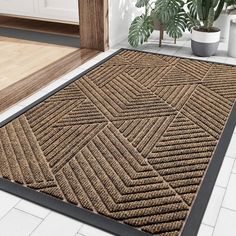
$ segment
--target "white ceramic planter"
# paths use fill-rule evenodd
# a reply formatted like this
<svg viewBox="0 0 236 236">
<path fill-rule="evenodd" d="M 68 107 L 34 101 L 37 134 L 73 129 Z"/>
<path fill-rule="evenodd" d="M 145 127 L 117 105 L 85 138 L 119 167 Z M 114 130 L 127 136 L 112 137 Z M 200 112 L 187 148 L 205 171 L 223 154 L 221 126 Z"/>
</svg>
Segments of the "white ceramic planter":
<svg viewBox="0 0 236 236">
<path fill-rule="evenodd" d="M 219 28 L 217 32 L 204 32 L 193 29 L 192 32 L 192 36 L 191 45 L 193 53 L 198 56 L 204 57 L 208 57 L 214 55 L 217 51 L 219 45 L 220 37 L 220 32 Z"/>
<path fill-rule="evenodd" d="M 235 57 L 236 59 L 236 19 L 232 19 L 234 20 L 231 20 L 230 25 L 229 43 L 228 44 L 228 55 L 232 57 Z"/>
</svg>

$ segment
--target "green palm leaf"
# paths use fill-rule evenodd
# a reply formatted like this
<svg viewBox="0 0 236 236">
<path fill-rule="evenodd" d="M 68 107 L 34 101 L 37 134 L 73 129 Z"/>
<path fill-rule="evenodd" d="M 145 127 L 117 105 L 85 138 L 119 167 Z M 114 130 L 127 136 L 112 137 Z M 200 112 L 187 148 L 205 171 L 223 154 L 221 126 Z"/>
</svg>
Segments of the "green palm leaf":
<svg viewBox="0 0 236 236">
<path fill-rule="evenodd" d="M 150 0 L 137 0 L 136 5 L 134 5 L 138 8 L 141 8 L 147 6 L 149 4 Z"/>
<path fill-rule="evenodd" d="M 160 22 L 164 23 L 168 22 L 182 10 L 184 3 L 184 1 L 182 0 L 156 0 L 155 8 L 154 11 L 156 15 Z"/>
<path fill-rule="evenodd" d="M 186 25 L 187 29 L 191 32 L 191 31 L 193 27 L 198 26 L 198 27 L 202 25 L 201 24 L 199 20 L 191 15 L 190 13 L 186 13 Z"/>
<path fill-rule="evenodd" d="M 179 12 L 169 20 L 168 24 L 165 25 L 165 29 L 168 35 L 173 38 L 178 38 L 182 37 L 184 30 L 185 32 L 186 24 L 186 14 L 183 10 Z"/>
<path fill-rule="evenodd" d="M 129 29 L 129 35 L 128 40 L 130 45 L 134 47 L 136 47 L 140 44 L 142 44 L 147 41 L 154 29 L 154 26 L 153 19 L 151 16 L 147 16 L 143 14 L 143 15 L 136 17 L 131 24 L 130 28 Z"/>
<path fill-rule="evenodd" d="M 190 14 L 192 18 L 197 18 L 197 8 L 198 0 L 187 0 L 187 7 L 189 11 L 189 15 Z"/>
</svg>

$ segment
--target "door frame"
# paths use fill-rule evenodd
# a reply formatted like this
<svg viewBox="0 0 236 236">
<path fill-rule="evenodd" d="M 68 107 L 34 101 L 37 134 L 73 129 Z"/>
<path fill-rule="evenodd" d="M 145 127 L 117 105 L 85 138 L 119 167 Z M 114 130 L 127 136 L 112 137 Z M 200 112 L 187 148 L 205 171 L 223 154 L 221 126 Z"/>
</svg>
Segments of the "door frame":
<svg viewBox="0 0 236 236">
<path fill-rule="evenodd" d="M 108 0 L 97 0 L 93 1 L 89 0 L 78 0 L 79 12 L 80 35 L 80 48 L 87 48 L 102 51 L 108 50 L 109 46 L 109 18 L 108 9 L 109 7 Z"/>
</svg>

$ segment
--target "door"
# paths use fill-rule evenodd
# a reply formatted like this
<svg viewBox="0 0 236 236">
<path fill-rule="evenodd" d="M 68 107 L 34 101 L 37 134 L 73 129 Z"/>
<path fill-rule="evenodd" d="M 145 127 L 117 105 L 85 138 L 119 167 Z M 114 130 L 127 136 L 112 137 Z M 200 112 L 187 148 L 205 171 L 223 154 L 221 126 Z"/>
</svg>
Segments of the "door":
<svg viewBox="0 0 236 236">
<path fill-rule="evenodd" d="M 34 11 L 34 1 L 30 0 L 0 0 L 0 13 L 8 14 L 21 15 L 33 15 Z"/>
<path fill-rule="evenodd" d="M 37 12 L 38 10 L 38 15 L 43 18 L 53 19 L 57 20 L 73 22 L 77 23 L 79 22 L 78 5 L 78 0 L 37 0 L 38 7 Z"/>
</svg>

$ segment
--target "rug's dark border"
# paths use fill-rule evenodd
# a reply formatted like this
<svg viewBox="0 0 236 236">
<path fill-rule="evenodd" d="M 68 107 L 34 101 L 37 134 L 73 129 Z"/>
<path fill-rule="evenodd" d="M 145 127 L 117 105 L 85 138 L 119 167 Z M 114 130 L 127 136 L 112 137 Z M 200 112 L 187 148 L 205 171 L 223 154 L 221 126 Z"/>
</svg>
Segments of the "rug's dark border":
<svg viewBox="0 0 236 236">
<path fill-rule="evenodd" d="M 116 235 L 123 236 L 148 236 L 150 234 L 136 229 L 128 225 L 126 225 L 104 216 L 96 214 L 86 209 L 80 208 L 75 205 L 71 204 L 31 189 L 3 178 L 0 178 L 0 189 L 40 205 L 78 220 Z M 182 230 L 181 236 L 196 236 L 209 200 L 211 194 L 229 144 L 236 124 L 236 103 L 235 103 L 230 114 L 213 156 L 201 185 L 199 191 Z M 127 49 L 121 49 L 114 53 L 90 68 L 41 98 L 10 117 L 2 122 L 0 122 L 0 128 L 21 115 L 25 112 L 46 99 L 75 81 L 102 64 L 114 56 L 125 50 L 137 51 L 139 50 Z M 161 55 L 161 54 L 140 51 L 140 52 Z M 214 64 L 222 64 L 220 63 L 208 62 Z M 183 59 L 189 59 L 188 57 Z M 194 58 L 189 60 L 195 60 Z"/>
<path fill-rule="evenodd" d="M 65 46 L 80 48 L 80 41 L 79 37 L 68 36 L 64 35 L 55 34 L 42 32 L 38 32 L 30 30 L 20 29 L 16 29 L 4 27 L 0 27 L 0 36 L 2 36 L 20 39 L 26 40 L 39 42 L 53 44 Z"/>
</svg>

